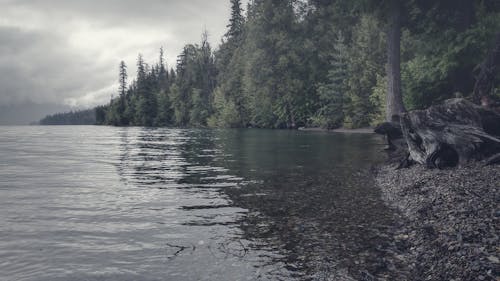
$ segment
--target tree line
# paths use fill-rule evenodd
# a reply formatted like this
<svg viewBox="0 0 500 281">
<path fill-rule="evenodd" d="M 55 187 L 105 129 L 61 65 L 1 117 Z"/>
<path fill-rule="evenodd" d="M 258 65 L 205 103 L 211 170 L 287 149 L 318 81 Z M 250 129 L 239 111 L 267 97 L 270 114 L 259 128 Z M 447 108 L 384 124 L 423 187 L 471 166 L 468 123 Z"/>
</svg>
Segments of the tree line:
<svg viewBox="0 0 500 281">
<path fill-rule="evenodd" d="M 148 64 L 138 55 L 136 78 L 128 83 L 126 62 L 120 62 L 118 95 L 109 104 L 95 108 L 96 123 L 120 126 L 227 127 L 294 128 L 303 126 L 333 128 L 342 126 L 352 128 L 374 125 L 408 109 L 420 109 L 454 96 L 471 97 L 475 83 L 474 74 L 490 48 L 500 27 L 500 3 L 495 0 L 409 0 L 405 1 L 391 0 L 380 1 L 370 0 L 254 0 L 249 2 L 244 11 L 240 0 L 231 0 L 231 14 L 226 33 L 216 50 L 211 48 L 205 31 L 199 44 L 187 44 L 178 57 L 175 69 L 166 69 L 162 48 L 157 63 Z M 500 78 L 497 72 L 492 89 L 493 95 L 498 95 Z"/>
<path fill-rule="evenodd" d="M 59 113 L 48 115 L 39 121 L 38 124 L 43 125 L 91 125 L 96 124 L 96 113 L 95 109 L 88 109 L 86 110 L 81 110 L 71 111 L 64 113 Z"/>
</svg>

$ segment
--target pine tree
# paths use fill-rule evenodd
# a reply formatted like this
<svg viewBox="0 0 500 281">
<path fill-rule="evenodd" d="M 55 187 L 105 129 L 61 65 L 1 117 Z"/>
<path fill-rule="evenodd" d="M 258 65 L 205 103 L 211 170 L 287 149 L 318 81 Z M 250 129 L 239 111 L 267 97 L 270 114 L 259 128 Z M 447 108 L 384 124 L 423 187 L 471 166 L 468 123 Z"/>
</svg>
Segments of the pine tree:
<svg viewBox="0 0 500 281">
<path fill-rule="evenodd" d="M 213 91 L 218 93 L 217 111 L 213 113 L 211 123 L 215 126 L 227 126 L 232 127 L 237 126 L 242 127 L 249 123 L 248 102 L 243 93 L 242 84 L 244 62 L 243 48 L 245 19 L 242 14 L 241 4 L 241 0 L 231 0 L 231 17 L 227 26 L 228 30 L 225 35 L 225 40 L 221 45 L 216 54 L 216 63 L 218 87 Z"/>
<path fill-rule="evenodd" d="M 241 4 L 241 0 L 230 0 L 231 4 L 231 16 L 229 22 L 227 26 L 228 30 L 225 35 L 225 37 L 229 40 L 236 40 L 240 39 L 243 31 L 244 19 L 244 18 L 242 14 Z"/>
<path fill-rule="evenodd" d="M 172 107 L 174 112 L 174 121 L 177 126 L 184 127 L 189 125 L 191 104 L 192 100 L 191 99 L 192 90 L 195 77 L 193 76 L 196 74 L 193 70 L 194 63 L 194 59 L 196 52 L 196 46 L 189 44 L 184 47 L 182 52 L 178 57 L 177 62 L 175 83 L 170 87 L 170 99 L 172 103 Z"/>
<path fill-rule="evenodd" d="M 159 61 L 158 74 L 158 87 L 160 92 L 167 92 L 169 87 L 168 82 L 168 72 L 165 64 L 164 57 L 164 50 L 162 46 L 160 49 Z"/>
<path fill-rule="evenodd" d="M 208 41 L 208 32 L 205 30 L 202 34 L 201 47 L 197 50 L 196 57 L 197 62 L 194 68 L 198 74 L 195 79 L 192 92 L 192 103 L 190 123 L 196 126 L 206 126 L 208 118 L 213 112 L 212 103 L 213 105 L 213 93 L 215 86 L 215 82 L 216 75 L 214 59 L 211 47 Z"/>
<path fill-rule="evenodd" d="M 347 90 L 347 80 L 348 76 L 347 69 L 347 61 L 348 55 L 347 48 L 344 42 L 344 37 L 339 33 L 334 46 L 334 53 L 331 62 L 331 67 L 328 73 L 328 83 L 320 83 L 317 89 L 319 98 L 320 106 L 316 115 L 313 119 L 314 125 L 329 129 L 333 129 L 342 126 L 344 119 L 344 95 Z"/>
<path fill-rule="evenodd" d="M 166 72 L 166 68 L 164 58 L 164 51 L 163 47 L 160 47 L 159 61 L 160 71 L 161 72 Z"/>
<path fill-rule="evenodd" d="M 385 53 L 386 45 L 384 33 L 379 27 L 380 25 L 378 19 L 373 16 L 364 14 L 361 18 L 360 21 L 353 29 L 353 36 L 349 51 L 347 88 L 344 101 L 345 115 L 345 126 L 355 128 L 369 126 L 374 115 L 380 109 L 375 106 L 370 98 L 377 83 L 378 76 L 384 76 L 384 65 L 386 61 Z"/>
<path fill-rule="evenodd" d="M 127 102 L 126 104 L 127 79 L 128 77 L 127 73 L 127 69 L 126 65 L 124 61 L 120 61 L 119 72 L 119 101 L 118 116 L 119 124 L 122 125 L 128 125 L 128 120 L 125 115 Z"/>
<path fill-rule="evenodd" d="M 262 127 L 293 128 L 305 123 L 310 110 L 307 101 L 309 93 L 304 91 L 303 64 L 301 53 L 302 40 L 299 35 L 298 23 L 293 7 L 293 0 L 283 1 L 262 0 L 256 1 L 249 12 L 251 16 L 248 20 L 248 24 L 246 42 L 249 42 L 245 50 L 248 54 L 243 80 L 244 82 L 244 91 L 249 97 L 254 126 Z"/>
<path fill-rule="evenodd" d="M 250 0 L 244 17 L 240 0 L 230 0 L 231 14 L 224 36 L 214 55 L 205 31 L 199 44 L 187 44 L 178 58 L 176 70 L 167 68 L 162 47 L 157 61 L 148 65 L 139 54 L 137 64 L 137 77 L 127 88 L 125 62 L 120 63 L 120 80 L 119 97 L 110 101 L 108 105 L 95 112 L 100 115 L 96 122 L 118 125 L 206 126 L 208 121 L 211 126 L 289 128 L 312 124 L 331 128 L 339 126 L 343 122 L 345 126 L 358 127 L 372 124 L 403 110 L 402 97 L 409 108 L 422 108 L 451 96 L 458 91 L 466 95 L 473 90 L 474 81 L 472 71 L 484 58 L 494 35 L 500 28 L 499 6 L 495 0 L 464 0 L 457 4 L 453 1 L 404 1 L 342 0 L 336 1 L 314 0 L 303 1 L 291 0 Z M 498 88 L 498 76 L 489 87 Z M 344 39 L 337 39 L 339 33 Z"/>
<path fill-rule="evenodd" d="M 137 63 L 137 82 L 142 81 L 145 79 L 146 75 L 146 66 L 143 57 L 141 53 L 138 54 Z"/>
<path fill-rule="evenodd" d="M 143 126 L 153 126 L 156 118 L 157 106 L 156 98 L 153 92 L 154 86 L 154 77 L 149 70 L 149 66 L 144 62 L 142 54 L 139 53 L 137 63 L 137 100 L 138 104 L 136 112 L 136 124 Z"/>
</svg>

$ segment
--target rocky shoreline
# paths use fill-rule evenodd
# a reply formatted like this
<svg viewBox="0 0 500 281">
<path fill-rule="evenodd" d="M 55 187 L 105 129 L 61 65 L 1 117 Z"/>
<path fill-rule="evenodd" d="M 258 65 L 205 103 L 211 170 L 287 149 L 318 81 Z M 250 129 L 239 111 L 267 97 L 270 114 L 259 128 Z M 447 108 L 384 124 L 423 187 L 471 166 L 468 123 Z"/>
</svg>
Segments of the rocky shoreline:
<svg viewBox="0 0 500 281">
<path fill-rule="evenodd" d="M 373 128 L 369 127 L 359 128 L 353 129 L 345 128 L 329 129 L 314 127 L 302 127 L 298 128 L 299 131 L 320 132 L 329 132 L 338 133 L 367 134 L 373 134 L 375 133 Z"/>
<path fill-rule="evenodd" d="M 381 190 L 383 199 L 388 205 L 398 210 L 401 214 L 401 225 L 395 235 L 397 250 L 395 257 L 398 263 L 407 265 L 413 280 L 500 280 L 500 246 L 499 242 L 500 228 L 500 166 L 485 166 L 481 163 L 473 163 L 463 167 L 444 170 L 430 170 L 418 165 L 405 169 L 395 170 L 395 167 L 388 165 L 378 168 L 376 174 L 376 182 Z"/>
</svg>

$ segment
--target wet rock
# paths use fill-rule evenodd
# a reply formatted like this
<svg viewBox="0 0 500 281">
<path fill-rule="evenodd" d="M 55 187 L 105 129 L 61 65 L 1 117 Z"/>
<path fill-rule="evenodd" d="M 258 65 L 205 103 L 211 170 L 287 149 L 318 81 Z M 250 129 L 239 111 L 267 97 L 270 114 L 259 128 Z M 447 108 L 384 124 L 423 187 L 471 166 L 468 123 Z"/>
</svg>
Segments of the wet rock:
<svg viewBox="0 0 500 281">
<path fill-rule="evenodd" d="M 489 261 L 496 264 L 500 263 L 499 259 L 497 257 L 493 256 L 489 256 L 488 259 Z"/>
</svg>

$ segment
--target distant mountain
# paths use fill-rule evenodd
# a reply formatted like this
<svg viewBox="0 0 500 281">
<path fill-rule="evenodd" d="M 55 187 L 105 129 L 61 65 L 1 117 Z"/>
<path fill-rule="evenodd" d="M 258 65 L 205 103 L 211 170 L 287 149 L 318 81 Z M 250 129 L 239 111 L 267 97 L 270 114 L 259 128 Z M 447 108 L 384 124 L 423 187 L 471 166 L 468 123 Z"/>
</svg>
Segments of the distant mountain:
<svg viewBox="0 0 500 281">
<path fill-rule="evenodd" d="M 72 108 L 66 105 L 54 104 L 39 104 L 31 102 L 26 102 L 21 104 L 7 105 L 0 105 L 0 125 L 28 125 L 39 120 L 49 114 L 53 114 L 59 112 L 66 112 L 71 110 Z"/>
</svg>

